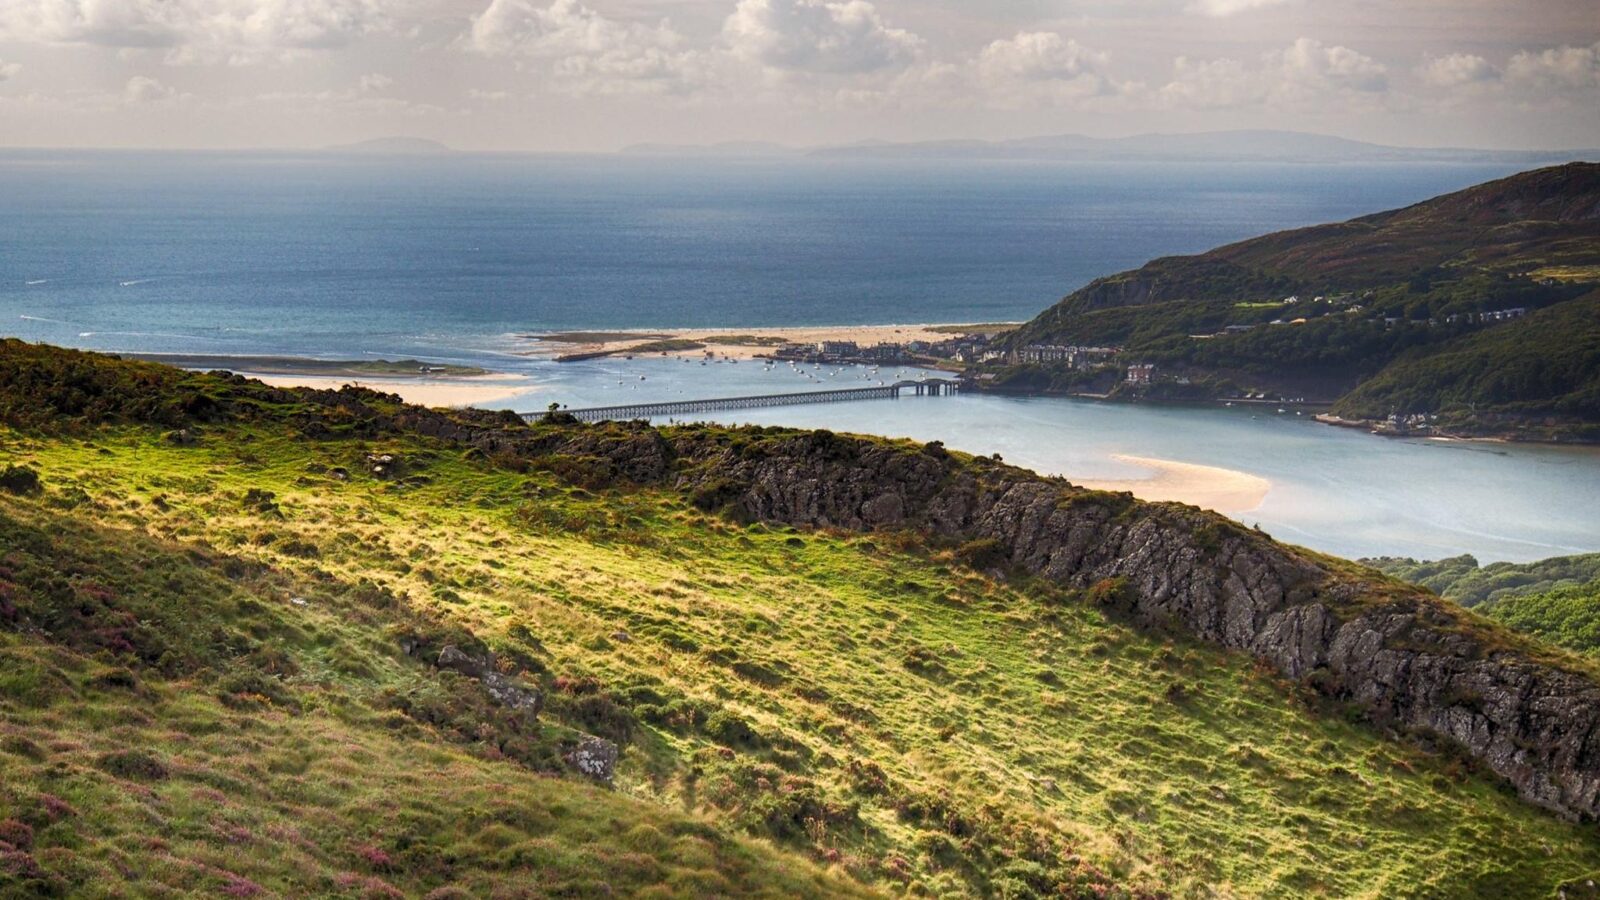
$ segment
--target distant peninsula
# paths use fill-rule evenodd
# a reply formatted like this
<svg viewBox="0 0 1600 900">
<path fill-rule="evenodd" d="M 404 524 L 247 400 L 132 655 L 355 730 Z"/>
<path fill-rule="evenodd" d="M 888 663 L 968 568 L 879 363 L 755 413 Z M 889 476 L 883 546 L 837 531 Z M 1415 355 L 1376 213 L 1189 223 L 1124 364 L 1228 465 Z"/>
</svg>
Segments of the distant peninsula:
<svg viewBox="0 0 1600 900">
<path fill-rule="evenodd" d="M 1151 400 L 1321 401 L 1332 408 L 1326 420 L 1402 435 L 1444 435 L 1600 442 L 1600 163 L 1573 163 L 1523 173 L 1399 209 L 1338 223 L 1278 232 L 1195 255 L 1158 258 L 1139 269 L 1096 279 L 1003 338 L 971 372 L 979 387 L 1022 392 L 1082 393 Z"/>
</svg>

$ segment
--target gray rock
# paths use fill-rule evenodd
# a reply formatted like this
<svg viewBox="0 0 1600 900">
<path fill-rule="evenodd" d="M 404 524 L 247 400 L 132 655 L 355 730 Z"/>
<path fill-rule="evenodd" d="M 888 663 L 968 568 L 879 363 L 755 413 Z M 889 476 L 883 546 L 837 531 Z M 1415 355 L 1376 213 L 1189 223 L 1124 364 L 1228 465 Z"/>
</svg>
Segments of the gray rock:
<svg viewBox="0 0 1600 900">
<path fill-rule="evenodd" d="M 713 483 L 741 485 L 732 506 L 747 518 L 795 525 L 838 528 L 920 527 L 950 539 L 994 538 L 1016 566 L 1074 588 L 1116 580 L 1121 589 L 1106 595 L 1116 613 L 1146 626 L 1183 629 L 1201 640 L 1259 657 L 1290 677 L 1307 679 L 1329 695 L 1358 704 L 1379 728 L 1449 738 L 1492 771 L 1508 780 L 1524 799 L 1573 819 L 1600 819 L 1600 687 L 1593 679 L 1495 643 L 1493 633 L 1469 621 L 1471 615 L 1425 592 L 1328 566 L 1216 515 L 1184 506 L 1139 504 L 1124 496 L 1089 491 L 984 461 L 962 468 L 933 456 L 875 442 L 803 435 L 782 441 L 761 456 L 744 456 L 723 444 L 680 447 L 680 490 Z"/>
<path fill-rule="evenodd" d="M 586 736 L 566 757 L 569 763 L 582 774 L 594 780 L 609 784 L 614 779 L 615 767 L 619 757 L 619 751 L 616 745 L 610 741 L 598 737 Z"/>
<path fill-rule="evenodd" d="M 453 645 L 446 645 L 440 652 L 437 662 L 438 668 L 448 669 L 478 680 L 484 690 L 493 701 L 504 707 L 536 718 L 542 708 L 542 695 L 537 691 L 522 687 L 516 680 L 501 673 L 494 667 L 493 659 L 485 659 L 466 653 Z"/>
</svg>

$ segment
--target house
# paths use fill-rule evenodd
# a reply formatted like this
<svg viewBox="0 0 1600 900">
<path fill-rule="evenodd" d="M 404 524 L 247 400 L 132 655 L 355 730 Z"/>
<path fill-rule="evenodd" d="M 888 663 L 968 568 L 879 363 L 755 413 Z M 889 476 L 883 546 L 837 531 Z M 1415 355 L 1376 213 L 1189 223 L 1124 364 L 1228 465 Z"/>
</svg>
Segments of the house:
<svg viewBox="0 0 1600 900">
<path fill-rule="evenodd" d="M 1057 345 L 1029 345 L 1020 349 L 1017 353 L 1018 362 L 1026 364 L 1039 364 L 1069 361 L 1073 348 Z"/>
<path fill-rule="evenodd" d="M 852 341 L 825 341 L 817 342 L 816 349 L 821 355 L 829 357 L 838 357 L 853 356 L 858 353 L 858 345 Z"/>
<path fill-rule="evenodd" d="M 1137 385 L 1149 385 L 1152 381 L 1156 368 L 1154 364 L 1145 363 L 1141 364 L 1133 364 L 1128 367 L 1126 378 L 1126 383 Z"/>
</svg>

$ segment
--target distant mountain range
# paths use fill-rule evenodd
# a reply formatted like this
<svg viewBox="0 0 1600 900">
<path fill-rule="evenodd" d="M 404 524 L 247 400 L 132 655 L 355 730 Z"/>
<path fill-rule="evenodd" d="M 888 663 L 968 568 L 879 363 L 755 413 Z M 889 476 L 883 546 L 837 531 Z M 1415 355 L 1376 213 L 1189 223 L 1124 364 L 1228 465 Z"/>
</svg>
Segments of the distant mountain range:
<svg viewBox="0 0 1600 900">
<path fill-rule="evenodd" d="M 1600 148 L 1551 151 L 1395 147 L 1318 134 L 1269 130 L 1241 130 L 1178 134 L 1151 133 L 1119 138 L 1099 138 L 1073 134 L 993 141 L 969 139 L 910 142 L 869 141 L 837 146 L 796 147 L 764 142 L 731 142 L 706 145 L 672 144 L 637 144 L 621 150 L 628 155 L 746 158 L 799 157 L 860 159 L 929 159 L 1069 161 L 1154 161 L 1477 162 L 1538 165 L 1576 160 L 1600 160 Z"/>
</svg>

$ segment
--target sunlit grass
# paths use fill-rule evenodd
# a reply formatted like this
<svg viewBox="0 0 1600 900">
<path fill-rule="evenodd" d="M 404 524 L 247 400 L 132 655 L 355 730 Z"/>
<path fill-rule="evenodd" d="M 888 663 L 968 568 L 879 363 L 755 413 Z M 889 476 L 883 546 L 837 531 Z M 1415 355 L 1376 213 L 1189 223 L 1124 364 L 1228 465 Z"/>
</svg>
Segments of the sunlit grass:
<svg viewBox="0 0 1600 900">
<path fill-rule="evenodd" d="M 1528 807 L 1463 764 L 1390 741 L 1238 656 L 1133 631 L 1058 587 L 1024 578 L 996 583 L 910 535 L 825 533 L 736 523 L 700 512 L 671 492 L 579 488 L 544 472 L 514 473 L 425 442 L 304 441 L 266 430 L 233 430 L 183 448 L 133 430 L 55 441 L 5 433 L 0 451 L 40 472 L 44 494 L 0 502 L 14 528 L 121 546 L 127 559 L 104 564 L 161 604 L 185 604 L 260 643 L 236 665 L 291 659 L 285 699 L 234 709 L 214 699 L 222 664 L 203 627 L 173 631 L 207 667 L 141 676 L 137 691 L 92 686 L 105 661 L 8 634 L 0 707 L 6 729 L 41 752 L 1 751 L 0 819 L 24 815 L 41 791 L 59 795 L 82 813 L 36 832 L 35 846 L 104 874 L 153 838 L 166 844 L 146 876 L 192 891 L 209 885 L 196 863 L 290 893 L 339 888 L 345 871 L 413 890 L 455 883 L 476 894 L 520 866 L 581 889 L 584 878 L 696 891 L 832 890 L 812 863 L 883 890 L 919 889 L 942 895 L 1044 892 L 1053 884 L 1215 895 L 1466 896 L 1548 894 L 1557 883 L 1600 870 L 1600 838 Z M 533 773 L 485 741 L 448 739 L 395 713 L 391 696 L 432 696 L 434 675 L 395 651 L 395 627 L 419 620 L 470 632 L 503 655 L 536 662 L 555 701 L 535 742 L 581 726 L 591 685 L 633 723 L 614 794 Z M 156 747 L 171 775 L 129 793 L 94 762 L 118 747 Z M 358 843 L 393 856 L 403 843 L 455 861 L 446 875 L 409 863 L 363 869 Z M 395 452 L 405 463 L 397 480 L 373 479 L 363 464 L 369 452 Z M 170 588 L 166 571 L 199 561 L 213 574 Z M 295 833 L 298 838 L 219 839 L 236 825 L 254 836 Z M 195 798 L 203 788 L 224 794 L 216 809 Z M 262 565 L 228 575 L 228 559 Z M 143 557 L 156 575 L 135 576 Z"/>
</svg>

